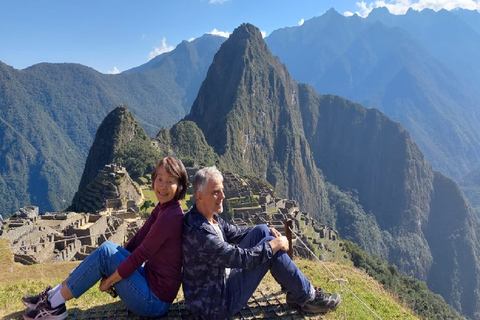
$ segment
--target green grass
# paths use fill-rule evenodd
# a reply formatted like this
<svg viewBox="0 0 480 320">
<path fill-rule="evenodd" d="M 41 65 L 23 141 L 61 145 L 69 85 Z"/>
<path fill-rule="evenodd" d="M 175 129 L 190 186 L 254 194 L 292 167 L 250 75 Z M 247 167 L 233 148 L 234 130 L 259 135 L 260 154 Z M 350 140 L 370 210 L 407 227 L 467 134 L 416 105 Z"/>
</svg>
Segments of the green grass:
<svg viewBox="0 0 480 320">
<path fill-rule="evenodd" d="M 383 319 L 420 319 L 414 315 L 412 311 L 399 304 L 397 298 L 393 296 L 384 290 L 382 285 L 362 271 L 349 266 L 330 263 L 324 263 L 339 279 L 344 279 L 348 281 L 345 285 L 359 297 L 363 302 L 379 316 Z M 335 313 L 327 314 L 323 319 L 344 319 L 345 313 L 348 319 L 362 320 L 371 319 L 378 319 L 358 300 L 350 292 L 345 289 L 341 289 L 338 283 L 328 271 L 320 262 L 300 259 L 295 261 L 306 277 L 311 280 L 312 284 L 323 288 L 325 292 L 337 293 L 341 293 L 343 302 L 336 311 Z"/>
<path fill-rule="evenodd" d="M 22 295 L 42 292 L 47 285 L 55 285 L 64 280 L 72 270 L 79 262 L 67 262 L 43 264 L 26 266 L 13 262 L 13 257 L 6 240 L 0 239 L 0 318 L 5 319 L 21 319 L 21 313 L 24 309 L 21 299 Z M 398 303 L 396 298 L 387 293 L 380 284 L 360 270 L 348 266 L 328 263 L 326 264 L 337 277 L 348 280 L 347 286 L 383 319 L 400 319 L 404 320 L 417 319 L 410 311 Z M 73 299 L 67 302 L 67 307 L 70 311 L 74 309 L 78 319 L 88 316 L 89 309 L 105 305 L 113 309 L 120 298 L 113 299 L 107 294 L 100 292 L 97 284 L 78 299 Z M 314 285 L 322 287 L 327 292 L 334 292 L 341 293 L 338 283 L 334 281 L 328 271 L 317 261 L 311 261 L 300 259 L 294 260 L 301 270 Z M 336 311 L 321 317 L 326 320 L 343 319 L 346 311 L 347 319 L 365 320 L 377 318 L 369 311 L 349 292 L 344 291 L 342 295 L 343 302 Z M 278 292 L 280 288 L 271 275 L 267 274 L 261 284 L 263 292 Z M 183 294 L 180 290 L 176 300 L 183 300 Z M 310 319 L 318 319 L 317 316 Z"/>
</svg>

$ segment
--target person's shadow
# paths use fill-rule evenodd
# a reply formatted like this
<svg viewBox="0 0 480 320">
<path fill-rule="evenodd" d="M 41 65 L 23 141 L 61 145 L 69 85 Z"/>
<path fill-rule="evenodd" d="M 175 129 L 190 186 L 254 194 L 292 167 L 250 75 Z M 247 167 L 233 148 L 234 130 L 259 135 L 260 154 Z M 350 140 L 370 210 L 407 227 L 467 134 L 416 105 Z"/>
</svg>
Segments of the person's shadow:
<svg viewBox="0 0 480 320">
<path fill-rule="evenodd" d="M 143 320 L 161 319 L 162 320 L 191 320 L 195 318 L 189 312 L 183 299 L 174 302 L 166 314 L 160 317 L 145 317 L 139 316 L 130 311 L 120 299 L 116 301 L 82 310 L 78 308 L 68 308 L 68 320 Z M 235 315 L 231 318 L 232 320 L 245 319 L 306 319 L 305 315 L 300 309 L 293 309 L 284 303 L 284 293 L 280 290 L 266 294 L 262 294 L 261 290 L 257 290 L 257 294 L 251 297 L 248 304 Z M 4 316 L 3 320 L 23 320 L 22 311 L 18 311 Z"/>
<path fill-rule="evenodd" d="M 193 318 L 188 311 L 183 301 L 174 303 L 166 314 L 160 317 L 145 317 L 139 316 L 127 309 L 124 303 L 120 299 L 118 301 L 98 306 L 88 308 L 85 311 L 78 308 L 68 308 L 68 320 L 92 320 L 96 319 L 109 320 L 127 320 L 134 319 L 132 320 L 155 319 L 178 319 L 178 320 L 182 319 L 189 320 Z M 4 316 L 2 320 L 23 320 L 23 311 L 18 311 Z"/>
</svg>

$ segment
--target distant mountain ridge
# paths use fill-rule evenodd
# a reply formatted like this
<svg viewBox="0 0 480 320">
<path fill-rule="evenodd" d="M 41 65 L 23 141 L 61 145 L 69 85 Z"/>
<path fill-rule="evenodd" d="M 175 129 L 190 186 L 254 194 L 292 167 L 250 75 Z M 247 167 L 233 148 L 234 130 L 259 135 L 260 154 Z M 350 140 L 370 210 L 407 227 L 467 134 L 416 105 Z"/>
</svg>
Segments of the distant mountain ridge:
<svg viewBox="0 0 480 320">
<path fill-rule="evenodd" d="M 468 81 L 463 73 L 455 69 L 458 65 L 465 70 L 478 51 L 477 41 L 480 25 L 480 15 L 476 12 L 465 10 L 434 12 L 430 10 L 419 12 L 410 11 L 404 16 L 395 16 L 380 8 L 373 11 L 366 19 L 356 16 L 342 17 L 332 9 L 321 16 L 306 21 L 303 26 L 277 30 L 265 39 L 271 50 L 285 63 L 296 80 L 310 84 L 320 93 L 333 93 L 381 110 L 406 128 L 436 169 L 460 182 L 471 202 L 480 213 L 480 186 L 473 184 L 469 177 L 477 172 L 480 161 L 477 106 L 480 100 L 472 88 L 478 81 Z M 23 70 L 16 70 L 1 63 L 0 82 L 7 91 L 0 98 L 0 117 L 16 127 L 16 131 L 28 141 L 45 135 L 35 147 L 47 160 L 38 159 L 25 171 L 38 176 L 39 170 L 49 162 L 48 171 L 59 177 L 54 181 L 47 175 L 45 179 L 51 191 L 43 192 L 46 188 L 27 187 L 28 181 L 15 178 L 16 174 L 0 162 L 0 180 L 4 180 L 5 199 L 0 201 L 0 213 L 10 214 L 22 206 L 34 202 L 46 210 L 62 208 L 72 197 L 96 129 L 105 115 L 116 106 L 122 104 L 128 105 L 150 137 L 155 136 L 163 125 L 169 127 L 188 113 L 214 54 L 226 38 L 206 35 L 191 42 L 184 41 L 174 50 L 156 57 L 147 63 L 118 75 L 103 75 L 90 68 L 75 64 L 39 64 Z M 436 44 L 435 25 L 455 23 L 451 30 L 468 30 L 468 35 L 458 39 L 462 45 L 451 44 L 456 40 L 451 31 L 440 44 Z M 31 137 L 26 137 L 28 120 L 23 120 L 27 112 L 21 106 L 43 110 L 42 121 L 33 121 L 29 126 L 45 125 L 54 131 L 40 129 Z M 65 160 L 52 160 L 50 149 L 43 145 L 53 139 L 52 132 L 61 141 L 65 141 L 69 147 L 55 147 L 56 152 L 69 150 L 62 155 Z M 474 75 L 479 73 L 475 58 L 468 73 Z M 8 108 L 20 108 L 13 118 L 8 115 Z M 443 45 L 440 56 L 433 49 Z M 9 158 L 16 162 L 19 156 L 12 154 Z M 58 185 L 63 190 L 61 195 L 55 191 Z M 433 39 L 428 43 L 423 42 L 429 36 Z M 291 42 L 301 40 L 301 45 Z"/>
<path fill-rule="evenodd" d="M 480 112 L 477 106 L 480 105 L 480 63 L 478 59 L 480 52 L 480 14 L 466 10 L 444 11 L 423 10 L 419 12 L 410 9 L 405 15 L 393 15 L 385 8 L 379 8 L 372 11 L 367 18 L 341 16 L 333 8 L 321 16 L 306 21 L 302 26 L 278 29 L 265 39 L 273 54 L 279 56 L 297 81 L 311 84 L 321 94 L 336 94 L 369 107 L 377 108 L 404 126 L 436 169 L 460 182 L 479 166 L 480 160 Z M 480 192 L 471 188 L 470 199 L 480 208 Z"/>
<path fill-rule="evenodd" d="M 205 73 L 218 47 L 225 39 L 217 36 L 207 35 L 194 41 L 182 43 L 166 57 L 155 58 L 146 65 L 119 75 L 106 75 L 79 64 L 59 64 L 41 63 L 22 70 L 17 70 L 0 62 L 0 135 L 2 142 L 0 146 L 0 190 L 3 196 L 0 200 L 0 214 L 9 215 L 25 205 L 35 204 L 43 211 L 62 210 L 68 206 L 78 187 L 86 159 L 97 129 L 103 118 L 118 105 L 127 104 L 149 136 L 155 136 L 162 126 L 170 127 L 185 115 L 190 108 Z"/>
</svg>

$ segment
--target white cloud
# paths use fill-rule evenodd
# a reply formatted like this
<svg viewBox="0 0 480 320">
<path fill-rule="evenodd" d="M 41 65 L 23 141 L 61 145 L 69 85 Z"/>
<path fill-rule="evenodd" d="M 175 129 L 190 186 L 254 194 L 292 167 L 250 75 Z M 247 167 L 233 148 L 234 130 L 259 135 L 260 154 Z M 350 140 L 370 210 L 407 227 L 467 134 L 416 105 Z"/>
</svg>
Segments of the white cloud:
<svg viewBox="0 0 480 320">
<path fill-rule="evenodd" d="M 229 1 L 230 0 L 209 0 L 209 4 L 222 4 Z"/>
<path fill-rule="evenodd" d="M 383 0 L 376 0 L 378 1 L 368 2 L 363 1 L 355 3 L 359 9 L 359 10 L 354 13 L 348 11 L 343 14 L 346 16 L 350 16 L 357 13 L 359 16 L 366 17 L 374 8 L 385 7 L 393 14 L 404 14 L 411 8 L 417 11 L 420 11 L 424 9 L 431 9 L 437 11 L 443 9 L 450 10 L 460 8 L 480 11 L 480 0 L 391 0 L 387 1 Z"/>
<path fill-rule="evenodd" d="M 299 26 L 302 26 L 304 24 L 305 20 L 302 18 L 298 23 Z"/>
<path fill-rule="evenodd" d="M 154 48 L 153 51 L 150 52 L 148 56 L 148 60 L 150 60 L 160 54 L 172 51 L 174 48 L 173 46 L 167 45 L 165 36 L 162 40 L 162 45 L 159 47 Z"/>
<path fill-rule="evenodd" d="M 119 74 L 120 72 L 120 71 L 115 65 L 112 70 L 108 71 L 107 70 L 107 74 Z"/>
<path fill-rule="evenodd" d="M 220 31 L 215 28 L 211 32 L 207 32 L 207 34 L 210 34 L 220 36 L 227 38 L 230 36 L 230 32 Z"/>
<path fill-rule="evenodd" d="M 262 37 L 263 38 L 267 37 L 266 36 L 266 31 L 261 31 Z"/>
</svg>

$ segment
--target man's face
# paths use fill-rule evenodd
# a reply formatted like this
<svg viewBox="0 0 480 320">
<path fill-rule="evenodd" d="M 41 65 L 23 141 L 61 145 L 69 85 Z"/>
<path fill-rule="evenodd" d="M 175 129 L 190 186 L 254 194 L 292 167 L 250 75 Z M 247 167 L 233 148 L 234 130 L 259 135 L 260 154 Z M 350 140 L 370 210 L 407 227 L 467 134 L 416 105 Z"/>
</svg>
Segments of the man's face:
<svg viewBox="0 0 480 320">
<path fill-rule="evenodd" d="M 221 213 L 223 210 L 223 205 L 222 203 L 225 196 L 223 191 L 224 189 L 222 181 L 219 177 L 214 177 L 209 179 L 209 180 L 204 191 L 204 193 L 198 192 L 198 200 L 202 201 L 202 206 L 206 214 Z"/>
</svg>

